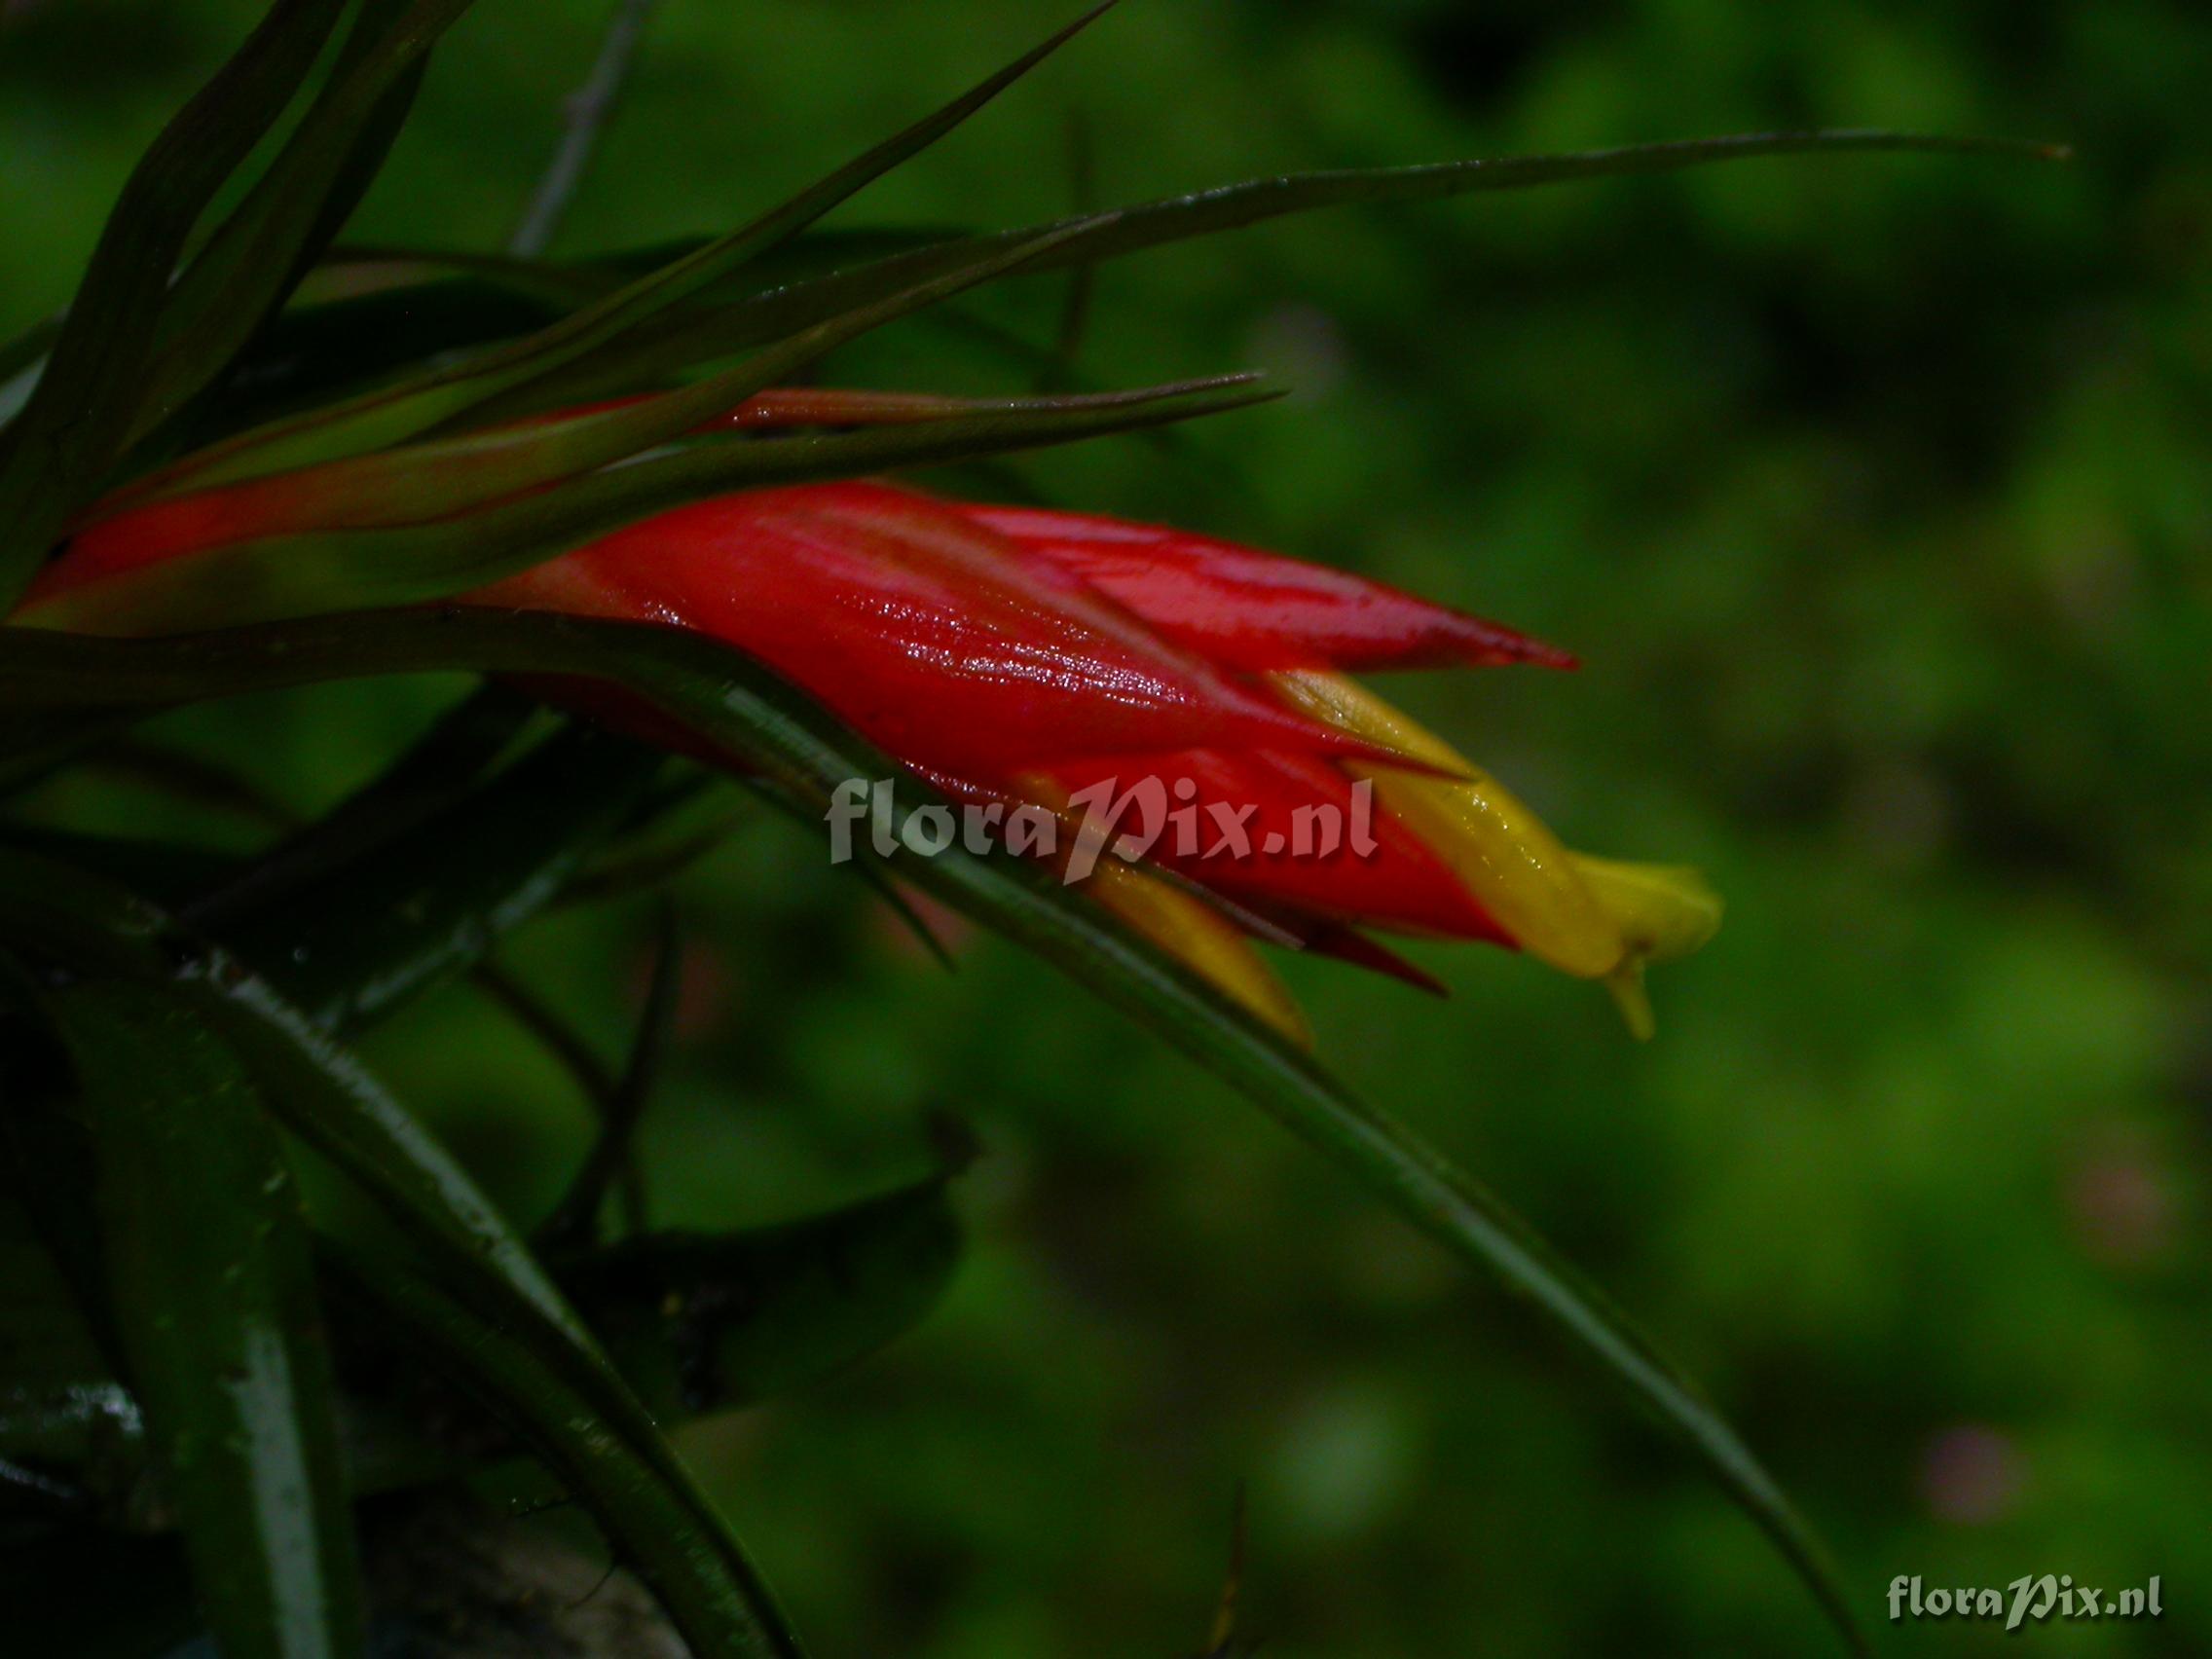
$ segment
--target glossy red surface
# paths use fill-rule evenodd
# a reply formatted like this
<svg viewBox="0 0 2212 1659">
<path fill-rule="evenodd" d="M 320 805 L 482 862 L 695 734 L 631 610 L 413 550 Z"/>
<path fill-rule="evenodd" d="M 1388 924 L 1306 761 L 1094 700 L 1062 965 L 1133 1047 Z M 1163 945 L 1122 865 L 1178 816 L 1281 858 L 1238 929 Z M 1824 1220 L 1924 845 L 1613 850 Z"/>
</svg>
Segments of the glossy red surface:
<svg viewBox="0 0 2212 1659">
<path fill-rule="evenodd" d="M 1569 654 L 1519 633 L 1350 573 L 1167 528 L 1100 517 L 1015 507 L 962 505 L 963 513 L 1120 603 L 1156 630 L 1224 665 L 1249 671 L 1329 667 L 1348 670 L 1530 663 L 1570 668 Z"/>
</svg>

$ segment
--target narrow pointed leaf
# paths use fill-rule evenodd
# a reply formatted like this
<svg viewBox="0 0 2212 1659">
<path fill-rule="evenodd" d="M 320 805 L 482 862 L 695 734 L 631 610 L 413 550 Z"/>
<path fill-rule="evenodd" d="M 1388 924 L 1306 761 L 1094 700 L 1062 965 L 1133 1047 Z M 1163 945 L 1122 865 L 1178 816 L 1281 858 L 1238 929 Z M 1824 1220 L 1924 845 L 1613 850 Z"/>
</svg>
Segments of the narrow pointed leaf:
<svg viewBox="0 0 2212 1659">
<path fill-rule="evenodd" d="M 351 1178 L 418 1247 L 449 1267 L 499 1277 L 511 1296 L 582 1341 L 582 1328 L 524 1242 L 458 1161 L 359 1063 L 273 988 L 219 952 L 184 933 L 161 909 L 109 880 L 17 846 L 0 846 L 0 942 L 69 964 L 75 970 L 162 981 L 192 1002 L 251 1064 L 273 1114 Z"/>
<path fill-rule="evenodd" d="M 730 1409 L 807 1385 L 858 1362 L 920 1321 L 941 1297 L 959 1261 L 960 1234 L 941 1175 L 816 1215 L 734 1233 L 653 1234 L 560 1262 L 555 1269 L 577 1309 L 601 1335 L 648 1407 L 666 1417 Z"/>
<path fill-rule="evenodd" d="M 265 975 L 318 1028 L 344 1036 L 381 1019 L 423 990 L 477 964 L 501 939 L 551 903 L 599 848 L 664 762 L 654 751 L 579 723 L 554 736 L 488 781 L 384 842 L 317 862 L 266 888 L 250 872 L 184 916 Z"/>
<path fill-rule="evenodd" d="M 0 346 L 0 382 L 6 382 L 41 363 L 50 351 L 65 321 L 66 313 L 62 313 L 43 318 Z"/>
<path fill-rule="evenodd" d="M 804 1650 L 726 1527 L 634 1402 L 610 1415 L 605 1390 L 576 1376 L 570 1349 L 545 1341 L 540 1331 L 489 1318 L 451 1288 L 395 1264 L 370 1260 L 331 1242 L 325 1250 L 326 1269 L 413 1349 L 501 1418 L 572 1491 L 625 1549 L 699 1659 L 803 1659 Z"/>
<path fill-rule="evenodd" d="M 0 453 L 4 453 L 8 426 L 21 413 L 42 375 L 49 352 L 61 328 L 63 313 L 40 321 L 0 348 Z"/>
<path fill-rule="evenodd" d="M 506 332 L 519 334 L 551 324 L 538 307 L 565 313 L 591 305 L 624 286 L 633 259 L 627 254 L 571 263 L 465 250 L 435 249 L 392 244 L 345 244 L 329 249 L 297 290 L 297 303 L 311 308 L 348 297 L 420 292 L 461 278 L 530 303 L 529 322 Z M 704 244 L 695 239 L 662 255 L 679 258 Z M 651 258 L 646 270 L 664 261 Z"/>
<path fill-rule="evenodd" d="M 181 894 L 167 883 L 146 889 L 154 898 L 179 908 L 181 922 L 219 940 L 240 919 L 289 902 L 303 890 L 416 831 L 476 789 L 488 771 L 514 746 L 536 714 L 536 704 L 513 688 L 485 684 L 448 709 L 379 775 L 308 824 L 287 824 L 292 832 L 248 860 L 226 860 L 219 877 Z"/>
<path fill-rule="evenodd" d="M 116 203 L 30 402 L 0 443 L 0 608 L 10 606 L 68 516 L 90 497 L 126 443 L 155 333 L 165 287 L 203 209 L 290 101 L 343 12 L 344 0 L 277 0 L 238 54 L 191 99 L 145 153 Z"/>
<path fill-rule="evenodd" d="M 1074 231 L 1001 249 L 924 283 L 824 322 L 698 383 L 649 398 L 549 423 L 535 423 L 380 451 L 233 488 L 251 498 L 270 535 L 307 522 L 323 529 L 369 528 L 448 518 L 480 505 L 600 468 L 673 440 L 783 382 L 839 345 L 1029 261 Z"/>
<path fill-rule="evenodd" d="M 66 1043 L 73 1075 L 59 1123 L 31 1127 L 75 1147 L 82 1161 L 68 1188 L 49 1177 L 34 1195 L 41 1208 L 82 1210 L 54 1230 L 81 1242 L 70 1254 L 80 1281 L 91 1279 L 176 1509 L 202 1607 L 225 1653 L 239 1659 L 341 1659 L 363 1652 L 363 1611 L 341 1467 L 332 1381 L 321 1330 L 304 1217 L 275 1132 L 242 1067 L 183 1003 L 156 988 L 94 980 L 51 993 L 40 1000 Z"/>
<path fill-rule="evenodd" d="M 358 167 L 376 158 L 396 102 L 401 102 L 424 54 L 474 4 L 474 0 L 414 0 L 403 5 L 378 0 L 366 10 L 338 65 L 271 166 L 178 277 L 160 313 L 156 354 L 143 381 L 131 388 L 135 401 L 127 434 L 131 442 L 151 432 L 218 375 L 291 288 L 319 250 L 315 238 L 335 232 L 333 202 L 350 207 L 343 193 L 359 188 Z"/>
<path fill-rule="evenodd" d="M 99 1455 L 136 1469 L 143 1462 L 144 1416 L 88 1321 L 74 1290 L 20 1203 L 0 1198 L 0 1355 L 6 1355 L 5 1386 L 0 1386 L 0 1458 L 18 1466 L 26 1462 L 74 1475 Z"/>
<path fill-rule="evenodd" d="M 620 1180 L 627 1185 L 633 1229 L 643 1229 L 646 1207 L 642 1178 L 634 1158 L 636 1135 L 658 1084 L 679 1006 L 682 981 L 683 952 L 673 903 L 664 897 L 658 908 L 653 954 L 645 1004 L 621 1072 L 592 1094 L 601 1119 L 595 1139 L 565 1194 L 533 1236 L 548 1253 L 588 1246 L 597 1238 L 599 1214 L 608 1194 Z"/>
<path fill-rule="evenodd" d="M 620 290 L 641 277 L 696 253 L 716 239 L 693 236 L 571 260 L 524 259 L 508 254 L 388 243 L 344 244 L 331 248 L 301 289 L 302 301 L 319 302 L 333 286 L 341 293 L 428 284 L 441 278 L 465 277 L 569 311 L 580 310 Z M 817 225 L 759 252 L 686 297 L 684 305 L 723 302 L 894 255 L 971 238 L 970 226 L 938 226 L 823 228 Z"/>
<path fill-rule="evenodd" d="M 1067 27 L 963 95 L 748 225 L 669 264 L 535 335 L 458 366 L 242 436 L 192 464 L 197 482 L 208 483 L 276 471 L 330 458 L 381 449 L 441 425 L 491 396 L 514 389 L 613 341 L 792 236 L 960 124 L 1087 25 L 1104 6 Z"/>
<path fill-rule="evenodd" d="M 1557 1328 L 1673 1429 L 1795 1567 L 1846 1641 L 1863 1650 L 1852 1609 L 1822 1545 L 1768 1473 L 1690 1380 L 1504 1202 L 1405 1125 L 1354 1096 L 1266 1025 L 1036 866 L 1003 857 L 976 857 L 955 846 L 937 858 L 912 860 L 902 873 L 984 924 L 1027 945 L 1236 1088 L 1373 1191 L 1415 1227 L 1533 1302 Z M 50 641 L 0 633 L 0 688 L 26 697 L 156 701 L 359 674 L 459 666 L 594 675 L 625 684 L 802 798 L 825 798 L 843 780 L 895 775 L 895 763 L 867 749 L 790 686 L 711 643 L 668 630 L 528 615 L 442 611 L 437 617 L 358 615 L 163 642 Z M 908 810 L 931 799 L 916 786 Z"/>
<path fill-rule="evenodd" d="M 731 1412 L 808 1387 L 849 1369 L 919 1324 L 940 1301 L 960 1261 L 961 1232 L 943 1174 L 800 1218 L 737 1230 L 652 1233 L 555 1258 L 554 1276 L 649 1411 L 671 1422 Z M 78 1306 L 75 1293 L 20 1204 L 0 1198 L 0 1353 L 6 1356 L 6 1386 L 0 1389 L 0 1461 L 40 1464 L 89 1495 L 117 1499 L 127 1520 L 153 1519 L 129 1504 L 147 1491 L 142 1414 Z M 429 1468 L 432 1479 L 451 1474 L 450 1457 L 414 1434 L 373 1390 L 350 1405 L 353 1490 L 389 1490 L 394 1474 Z"/>
<path fill-rule="evenodd" d="M 1682 169 L 1763 157 L 1885 152 L 1945 153 L 2049 160 L 2064 158 L 2064 149 L 2045 144 L 1884 131 L 1843 130 L 1739 134 L 1570 153 L 1294 174 L 1257 179 L 1124 207 L 1109 224 L 1060 244 L 1029 269 L 1036 271 L 1077 266 L 1248 227 L 1272 219 L 1344 205 L 1416 203 Z M 899 252 L 815 279 L 773 287 L 711 313 L 670 315 L 639 329 L 620 355 L 583 360 L 544 394 L 551 400 L 589 394 L 615 378 L 660 375 L 786 335 L 974 256 L 978 248 L 1031 237 L 1051 227 L 1040 225 Z"/>
<path fill-rule="evenodd" d="M 457 1382 L 480 1390 L 515 1422 L 540 1456 L 583 1487 L 603 1522 L 649 1580 L 699 1655 L 798 1659 L 803 1651 L 744 1550 L 565 1299 L 465 1174 L 362 1069 L 263 983 L 213 948 L 183 934 L 152 905 L 77 871 L 0 847 L 0 940 L 27 945 L 82 971 L 87 966 L 161 982 L 237 1051 L 284 1124 L 345 1170 L 437 1269 L 436 1285 L 397 1268 L 355 1264 L 352 1280 L 373 1288 L 387 1309 L 414 1308 L 414 1331 L 453 1364 Z"/>
<path fill-rule="evenodd" d="M 316 266 L 382 170 L 390 149 L 411 115 L 428 67 L 428 52 L 414 55 L 372 107 L 323 202 L 321 219 L 310 234 L 304 256 L 307 267 Z M 334 78 L 356 72 L 391 30 L 404 24 L 411 0 L 362 0 L 333 69 Z M 305 271 L 297 273 L 285 292 L 294 291 Z"/>
<path fill-rule="evenodd" d="M 498 285 L 463 277 L 348 293 L 286 309 L 273 316 L 211 385 L 174 419 L 161 440 L 183 454 L 198 453 L 245 429 L 357 391 L 366 385 L 419 369 L 424 364 L 541 326 L 574 302 L 544 302 Z M 5 413 L 6 388 L 0 387 L 0 415 Z"/>
</svg>

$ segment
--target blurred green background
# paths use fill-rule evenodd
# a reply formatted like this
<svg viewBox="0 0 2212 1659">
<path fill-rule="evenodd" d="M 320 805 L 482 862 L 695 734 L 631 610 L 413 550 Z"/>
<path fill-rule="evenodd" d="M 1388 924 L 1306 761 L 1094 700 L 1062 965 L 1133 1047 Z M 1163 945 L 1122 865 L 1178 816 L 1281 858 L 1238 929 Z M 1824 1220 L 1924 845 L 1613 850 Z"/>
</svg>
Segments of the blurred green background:
<svg viewBox="0 0 2212 1659">
<path fill-rule="evenodd" d="M 1292 168 L 1431 160 L 1787 126 L 1887 125 L 2070 140 L 2072 167 L 1918 157 L 1783 162 L 1431 207 L 1337 213 L 1105 269 L 1082 366 L 1117 383 L 1264 366 L 1298 395 L 1158 446 L 1132 439 L 1033 461 L 972 487 L 1181 522 L 1373 572 L 1570 645 L 1582 673 L 1409 678 L 1393 687 L 1593 850 L 1702 864 L 1732 904 L 1719 940 L 1657 981 L 1660 1039 L 1637 1048 L 1598 993 L 1497 952 L 1418 948 L 1456 992 L 1444 1005 L 1327 965 L 1289 964 L 1331 1061 L 1485 1173 L 1686 1359 L 1835 1544 L 1862 1611 L 1898 1653 L 2212 1651 L 2212 1328 L 2205 1224 L 2212 961 L 2212 17 L 2186 3 L 1294 0 L 1131 0 L 1088 38 L 838 222 L 1011 224 L 1074 205 L 1071 123 L 1088 129 L 1105 201 Z M 916 1336 L 822 1392 L 693 1433 L 687 1443 L 822 1653 L 973 1659 L 1193 1653 L 1219 1593 L 1237 1482 L 1252 1494 L 1246 1627 L 1272 1658 L 1818 1652 L 1829 1639 L 1772 1552 L 1649 1426 L 1522 1310 L 1458 1273 L 1236 1100 L 1002 943 L 977 940 L 947 976 L 801 833 L 759 817 L 681 887 L 691 963 L 679 1070 L 645 1136 L 656 1220 L 719 1225 L 794 1212 L 913 1172 L 935 1109 L 971 1119 L 990 1152 L 965 1185 L 973 1253 L 948 1306 Z M 942 99 L 1058 19 L 1021 0 L 664 0 L 631 90 L 558 245 L 579 253 L 725 226 Z M 62 302 L 131 157 L 260 9 L 247 1 L 12 0 L 0 41 L 0 333 Z M 489 250 L 507 236 L 597 45 L 602 0 L 487 0 L 454 36 L 353 238 Z M 550 1200 L 587 1132 L 587 1112 L 545 1060 L 469 993 L 449 993 L 381 1034 L 374 1057 L 525 1214 Z M 324 803 L 369 773 L 453 688 L 412 683 L 264 699 L 168 719 L 163 736 L 253 768 L 296 805 Z M 2045 1571 L 2112 1589 L 2163 1575 L 2159 1626 L 1886 1625 L 1889 1579 L 1991 1585 Z M 540 926 L 505 955 L 612 1051 L 638 999 L 648 912 L 635 906 Z M 1018 388 L 1029 370 L 954 330 L 914 325 L 831 366 L 849 384 Z M 162 828 L 175 809 L 113 790 L 48 800 L 53 813 Z M 1037 279 L 975 312 L 1047 341 L 1063 290 Z M 244 844 L 238 823 L 174 819 L 194 833 Z"/>
</svg>

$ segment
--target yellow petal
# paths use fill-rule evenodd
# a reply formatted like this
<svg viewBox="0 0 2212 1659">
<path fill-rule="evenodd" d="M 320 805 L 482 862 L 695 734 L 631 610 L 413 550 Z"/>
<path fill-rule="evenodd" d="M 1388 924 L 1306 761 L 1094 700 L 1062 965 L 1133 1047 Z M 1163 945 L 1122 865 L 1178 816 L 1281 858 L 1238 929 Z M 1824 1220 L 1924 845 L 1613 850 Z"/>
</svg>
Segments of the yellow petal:
<svg viewBox="0 0 2212 1659">
<path fill-rule="evenodd" d="M 1459 776 L 1439 777 L 1355 762 L 1346 769 L 1373 782 L 1381 804 L 1433 851 L 1526 951 L 1554 967 L 1580 977 L 1604 977 L 1620 964 L 1626 950 L 1621 929 L 1585 882 L 1574 857 L 1526 805 L 1494 779 L 1403 713 L 1346 678 L 1302 670 L 1275 675 L 1272 682 L 1294 705 L 1326 723 Z"/>
<path fill-rule="evenodd" d="M 1221 912 L 1172 883 L 1146 874 L 1108 850 L 1100 856 L 1081 886 L 1091 899 L 1302 1049 L 1311 1050 L 1314 1041 L 1300 1004 L 1261 956 L 1245 933 Z M 1020 774 L 1014 780 L 1021 796 L 1059 815 L 1063 828 L 1060 851 L 1062 866 L 1081 835 L 1083 815 L 1073 810 L 1068 791 L 1044 774 Z"/>
<path fill-rule="evenodd" d="M 1724 904 L 1697 871 L 1684 866 L 1634 864 L 1574 853 L 1574 862 L 1587 886 L 1619 927 L 1625 945 L 1624 958 L 1604 979 L 1631 1031 L 1641 1041 L 1653 1035 L 1654 1020 L 1642 975 L 1647 964 L 1674 960 L 1700 948 L 1718 929 Z"/>
<path fill-rule="evenodd" d="M 1645 966 L 1685 955 L 1706 943 L 1719 925 L 1722 903 L 1694 869 L 1602 859 L 1570 851 L 1510 792 L 1434 734 L 1354 682 L 1321 672 L 1274 675 L 1273 682 L 1288 700 L 1319 720 L 1457 776 L 1439 777 L 1352 762 L 1346 769 L 1373 780 L 1382 804 L 1445 863 L 1527 952 L 1567 974 L 1604 980 L 1634 1036 L 1647 1040 L 1655 1023 L 1642 977 Z"/>
<path fill-rule="evenodd" d="M 1113 856 L 1106 856 L 1084 882 L 1082 891 L 1218 989 L 1302 1048 L 1311 1049 L 1312 1037 L 1299 1003 L 1239 929 L 1217 910 L 1172 885 L 1144 874 Z"/>
<path fill-rule="evenodd" d="M 1577 853 L 1569 854 L 1586 886 L 1618 926 L 1629 953 L 1642 963 L 1673 961 L 1695 951 L 1711 940 L 1720 925 L 1724 904 L 1697 870 L 1685 866 L 1629 863 Z"/>
</svg>

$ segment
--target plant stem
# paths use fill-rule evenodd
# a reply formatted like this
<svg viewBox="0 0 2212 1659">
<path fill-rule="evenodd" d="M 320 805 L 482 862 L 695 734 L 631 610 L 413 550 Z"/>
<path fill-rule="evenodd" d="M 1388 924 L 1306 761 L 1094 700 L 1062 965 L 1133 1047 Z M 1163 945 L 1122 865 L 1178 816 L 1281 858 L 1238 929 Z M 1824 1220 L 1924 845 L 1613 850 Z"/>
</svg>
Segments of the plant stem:
<svg viewBox="0 0 2212 1659">
<path fill-rule="evenodd" d="M 600 135 L 617 104 L 656 0 L 618 0 L 595 61 L 583 85 L 565 102 L 562 139 L 526 211 L 508 242 L 507 252 L 520 258 L 536 258 L 547 248 L 586 170 Z"/>
</svg>

